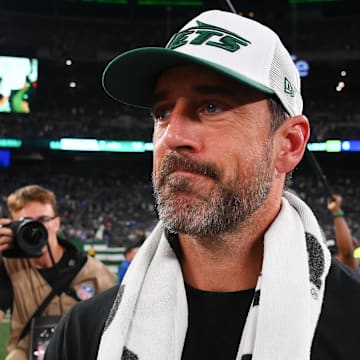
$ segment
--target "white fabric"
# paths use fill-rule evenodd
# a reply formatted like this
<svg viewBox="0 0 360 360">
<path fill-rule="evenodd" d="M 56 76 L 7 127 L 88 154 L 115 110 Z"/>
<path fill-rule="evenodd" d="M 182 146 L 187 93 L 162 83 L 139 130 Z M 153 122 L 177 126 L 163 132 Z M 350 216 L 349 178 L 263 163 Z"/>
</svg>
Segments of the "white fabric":
<svg viewBox="0 0 360 360">
<path fill-rule="evenodd" d="M 306 204 L 290 193 L 285 192 L 280 213 L 265 235 L 264 244 L 264 258 L 262 272 L 256 288 L 260 293 L 260 301 L 258 306 L 251 306 L 245 326 L 238 353 L 237 360 L 241 360 L 244 354 L 252 354 L 252 360 L 309 360 L 312 341 L 321 309 L 324 291 L 325 279 L 330 266 L 330 255 L 322 238 L 320 229 L 313 214 Z M 133 359 L 127 351 L 136 355 L 138 360 L 180 360 L 187 330 L 188 311 L 183 278 L 179 262 L 164 234 L 163 224 L 159 223 L 151 235 L 144 243 L 126 274 L 101 340 L 97 360 L 106 360 Z"/>
</svg>

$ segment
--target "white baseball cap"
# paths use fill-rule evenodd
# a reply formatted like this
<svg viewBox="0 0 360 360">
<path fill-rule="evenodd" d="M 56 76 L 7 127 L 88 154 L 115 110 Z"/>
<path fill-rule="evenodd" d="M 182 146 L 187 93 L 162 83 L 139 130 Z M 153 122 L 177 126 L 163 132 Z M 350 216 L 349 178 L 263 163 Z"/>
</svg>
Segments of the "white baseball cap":
<svg viewBox="0 0 360 360">
<path fill-rule="evenodd" d="M 302 114 L 303 104 L 300 89 L 300 77 L 297 69 L 289 53 L 284 46 L 276 33 L 269 28 L 255 21 L 230 12 L 211 10 L 202 13 L 187 23 L 180 31 L 173 35 L 165 48 L 159 47 L 147 47 L 131 50 L 119 55 L 108 64 L 103 73 L 103 86 L 107 93 L 115 99 L 124 103 L 145 108 L 151 107 L 155 82 L 163 71 L 174 66 L 188 64 L 200 64 L 215 71 L 251 86 L 265 93 L 276 95 L 289 114 L 293 116 Z"/>
</svg>

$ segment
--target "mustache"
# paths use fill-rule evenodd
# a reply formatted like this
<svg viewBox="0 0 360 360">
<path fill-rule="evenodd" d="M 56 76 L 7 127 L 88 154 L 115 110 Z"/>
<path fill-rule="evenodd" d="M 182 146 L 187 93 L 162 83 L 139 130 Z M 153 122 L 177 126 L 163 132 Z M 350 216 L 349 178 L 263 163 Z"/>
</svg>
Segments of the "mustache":
<svg viewBox="0 0 360 360">
<path fill-rule="evenodd" d="M 176 170 L 180 170 L 187 171 L 192 173 L 201 175 L 206 176 L 215 180 L 215 181 L 219 181 L 221 177 L 221 173 L 215 164 L 196 161 L 186 157 L 176 154 L 172 152 L 165 157 L 159 171 L 158 177 L 159 185 L 161 185 L 165 182 L 167 177 Z"/>
</svg>

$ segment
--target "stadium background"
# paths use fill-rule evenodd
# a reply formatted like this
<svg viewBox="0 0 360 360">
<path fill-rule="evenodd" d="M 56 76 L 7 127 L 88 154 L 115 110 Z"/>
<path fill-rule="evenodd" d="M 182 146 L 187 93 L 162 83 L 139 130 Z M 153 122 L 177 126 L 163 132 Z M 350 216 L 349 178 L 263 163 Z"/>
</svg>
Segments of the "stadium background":
<svg viewBox="0 0 360 360">
<path fill-rule="evenodd" d="M 67 138 L 117 141 L 136 141 L 135 148 L 144 143 L 151 144 L 152 122 L 147 111 L 133 109 L 114 102 L 101 89 L 101 74 L 107 62 L 120 52 L 139 46 L 163 45 L 172 33 L 191 17 L 205 9 L 216 8 L 230 11 L 229 2 L 210 0 L 169 1 L 121 0 L 56 0 L 48 1 L 2 0 L 0 4 L 0 56 L 16 56 L 37 58 L 39 67 L 39 77 L 30 96 L 30 113 L 0 113 L 0 149 L 10 153 L 9 167 L 0 167 L 0 216 L 6 216 L 6 195 L 18 187 L 30 183 L 37 183 L 54 190 L 58 197 L 63 234 L 72 238 L 78 246 L 87 249 L 95 243 L 98 250 L 96 255 L 114 269 L 121 261 L 123 247 L 142 238 L 150 231 L 156 220 L 150 179 L 152 154 L 151 149 L 141 152 L 88 151 L 88 148 L 67 151 L 59 149 L 60 139 Z M 275 29 L 291 52 L 303 76 L 303 93 L 305 104 L 305 113 L 311 121 L 312 131 L 311 143 L 320 143 L 322 151 L 313 151 L 333 191 L 340 193 L 344 199 L 344 210 L 354 235 L 360 240 L 359 214 L 359 152 L 342 151 L 340 140 L 360 141 L 360 112 L 358 100 L 360 80 L 360 6 L 357 0 L 312 1 L 308 0 L 232 0 L 231 5 L 244 16 L 252 17 Z M 327 191 L 305 157 L 295 172 L 291 187 L 312 206 L 329 238 L 334 236 L 330 217 L 326 207 Z M 8 329 L 3 325 L 0 329 L 0 359 L 5 355 L 1 353 Z M 15 147 L 9 139 L 21 141 L 20 147 Z M 53 150 L 50 144 L 57 144 Z"/>
</svg>

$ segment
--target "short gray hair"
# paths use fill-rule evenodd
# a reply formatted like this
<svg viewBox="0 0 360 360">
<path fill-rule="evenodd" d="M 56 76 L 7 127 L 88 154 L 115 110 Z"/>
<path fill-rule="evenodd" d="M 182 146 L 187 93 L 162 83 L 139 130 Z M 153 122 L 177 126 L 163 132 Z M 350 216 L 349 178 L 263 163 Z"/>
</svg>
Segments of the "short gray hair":
<svg viewBox="0 0 360 360">
<path fill-rule="evenodd" d="M 278 99 L 275 97 L 268 97 L 268 102 L 271 114 L 271 123 L 270 134 L 273 134 L 290 116 Z M 287 187 L 290 183 L 292 179 L 293 171 L 293 170 L 286 174 L 285 183 L 285 187 Z"/>
<path fill-rule="evenodd" d="M 276 97 L 269 97 L 268 99 L 268 103 L 272 117 L 271 126 L 271 133 L 274 133 L 290 116 L 284 107 Z"/>
</svg>

